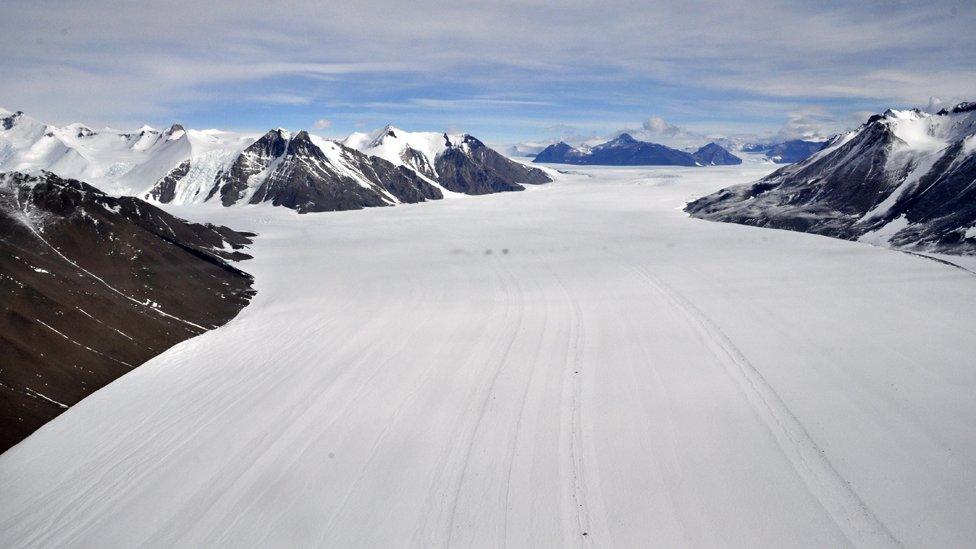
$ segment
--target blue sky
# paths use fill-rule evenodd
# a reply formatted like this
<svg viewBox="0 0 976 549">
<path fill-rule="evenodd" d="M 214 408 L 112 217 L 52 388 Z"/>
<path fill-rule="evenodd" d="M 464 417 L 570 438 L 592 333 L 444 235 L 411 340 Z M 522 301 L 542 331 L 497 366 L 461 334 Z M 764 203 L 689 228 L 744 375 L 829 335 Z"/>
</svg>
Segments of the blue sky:
<svg viewBox="0 0 976 549">
<path fill-rule="evenodd" d="M 497 2 L 481 5 L 453 2 L 292 2 L 273 6 L 264 2 L 15 2 L 4 4 L 5 29 L 0 35 L 0 107 L 24 110 L 36 118 L 53 123 L 81 122 L 122 127 L 179 122 L 190 127 L 261 131 L 278 126 L 340 136 L 393 123 L 410 130 L 465 130 L 496 144 L 596 138 L 631 129 L 662 142 L 688 144 L 718 136 L 795 136 L 840 131 L 887 107 L 921 106 L 976 98 L 976 4 L 970 1 L 825 3 L 759 2 Z"/>
</svg>

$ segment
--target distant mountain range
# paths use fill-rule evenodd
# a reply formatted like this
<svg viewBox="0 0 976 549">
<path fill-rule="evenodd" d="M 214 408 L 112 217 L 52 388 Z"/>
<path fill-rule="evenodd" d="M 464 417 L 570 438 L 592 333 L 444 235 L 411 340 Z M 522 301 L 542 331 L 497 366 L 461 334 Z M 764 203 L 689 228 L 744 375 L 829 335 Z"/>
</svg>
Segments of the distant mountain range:
<svg viewBox="0 0 976 549">
<path fill-rule="evenodd" d="M 552 163 L 588 165 L 633 166 L 659 165 L 688 166 L 732 165 L 740 164 L 742 160 L 714 142 L 702 147 L 693 153 L 671 148 L 664 145 L 637 140 L 627 133 L 623 133 L 614 139 L 593 147 L 573 147 L 563 141 L 549 146 L 535 156 L 533 163 Z"/>
<path fill-rule="evenodd" d="M 786 164 L 799 162 L 811 156 L 825 146 L 826 141 L 800 140 L 798 139 L 779 142 L 756 144 L 747 144 L 742 147 L 742 151 L 748 153 L 762 153 L 769 159 L 776 163 Z"/>
<path fill-rule="evenodd" d="M 694 216 L 711 220 L 803 231 L 901 248 L 936 252 L 976 254 L 976 103 L 963 103 L 932 115 L 918 110 L 889 111 L 871 117 L 860 128 L 832 139 L 820 150 L 802 162 L 784 167 L 755 183 L 730 187 L 690 203 L 686 209 Z"/>
<path fill-rule="evenodd" d="M 228 322 L 250 301 L 252 278 L 226 261 L 250 258 L 243 251 L 252 236 L 223 227 L 185 222 L 136 197 L 111 197 L 80 181 L 63 179 L 48 172 L 36 176 L 15 172 L 0 175 L 0 292 L 4 296 L 0 308 L 0 430 L 0 453 L 86 396 L 178 342 Z"/>
<path fill-rule="evenodd" d="M 523 185 L 547 183 L 552 179 L 542 170 L 511 161 L 469 134 L 411 133 L 390 126 L 372 134 L 355 134 L 342 142 L 324 139 L 303 131 L 293 134 L 280 128 L 258 137 L 213 130 L 188 130 L 177 124 L 163 131 L 146 126 L 132 133 L 109 129 L 97 131 L 80 124 L 58 127 L 43 124 L 18 112 L 0 111 L 0 171 L 48 172 L 85 181 L 113 195 L 134 195 L 161 203 L 217 202 L 224 205 L 271 203 L 304 212 L 343 210 L 436 200 L 448 193 L 480 194 L 524 190 Z"/>
</svg>

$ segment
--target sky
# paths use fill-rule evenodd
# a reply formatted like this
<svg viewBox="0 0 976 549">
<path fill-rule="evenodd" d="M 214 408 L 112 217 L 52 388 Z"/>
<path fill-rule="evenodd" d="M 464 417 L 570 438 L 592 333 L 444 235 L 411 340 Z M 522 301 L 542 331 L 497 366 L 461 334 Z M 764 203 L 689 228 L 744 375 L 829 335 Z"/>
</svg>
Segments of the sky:
<svg viewBox="0 0 976 549">
<path fill-rule="evenodd" d="M 976 97 L 976 1 L 868 1 L 856 2 L 600 2 L 496 1 L 492 2 L 328 1 L 253 2 L 249 1 L 60 2 L 7 0 L 0 9 L 4 23 L 0 38 L 0 106 L 55 124 L 82 122 L 92 126 L 137 127 L 145 123 L 259 132 L 275 127 L 312 130 L 321 135 L 338 137 L 391 124 L 410 130 L 465 131 L 494 144 L 595 140 L 626 130 L 662 143 L 691 146 L 715 137 L 784 138 L 831 134 L 859 124 L 870 114 L 891 107 L 931 107 Z"/>
</svg>

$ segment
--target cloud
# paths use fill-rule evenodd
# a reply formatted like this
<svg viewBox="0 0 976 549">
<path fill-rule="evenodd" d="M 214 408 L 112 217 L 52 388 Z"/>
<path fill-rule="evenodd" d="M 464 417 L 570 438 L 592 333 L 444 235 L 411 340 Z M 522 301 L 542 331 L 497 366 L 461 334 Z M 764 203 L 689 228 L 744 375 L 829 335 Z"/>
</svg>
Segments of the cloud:
<svg viewBox="0 0 976 549">
<path fill-rule="evenodd" d="M 266 103 L 284 105 L 307 105 L 311 103 L 312 99 L 306 96 L 296 94 L 284 93 L 268 93 L 270 94 L 258 95 L 253 96 L 247 100 L 262 103 Z"/>
<path fill-rule="evenodd" d="M 313 125 L 315 129 L 327 129 L 332 127 L 332 121 L 328 119 L 322 118 L 315 121 Z"/>
<path fill-rule="evenodd" d="M 921 10 L 912 2 L 786 3 L 770 0 L 745 0 L 734 3 L 706 0 L 691 7 L 678 0 L 650 3 L 626 0 L 610 6 L 594 0 L 572 2 L 555 11 L 545 2 L 510 0 L 474 6 L 425 0 L 409 3 L 375 0 L 343 4 L 296 0 L 284 11 L 257 0 L 199 2 L 123 3 L 104 0 L 70 3 L 39 0 L 4 5 L 4 32 L 0 34 L 0 102 L 54 123 L 81 120 L 94 124 L 180 117 L 184 123 L 275 126 L 282 110 L 301 120 L 314 119 L 322 105 L 338 105 L 330 114 L 335 129 L 352 128 L 356 120 L 383 125 L 389 117 L 434 127 L 477 125 L 500 135 L 525 131 L 542 140 L 546 126 L 563 122 L 600 134 L 627 125 L 664 139 L 690 139 L 691 134 L 711 135 L 711 127 L 752 126 L 771 133 L 788 117 L 786 131 L 806 133 L 831 122 L 808 117 L 788 118 L 808 106 L 826 104 L 839 122 L 850 112 L 927 103 L 930 97 L 972 99 L 976 89 L 976 68 L 969 57 L 976 48 L 976 3 L 959 0 L 935 0 Z"/>
<path fill-rule="evenodd" d="M 670 124 L 660 117 L 655 116 L 649 118 L 643 122 L 642 128 L 652 134 L 671 137 L 677 135 L 682 132 L 682 129 L 676 126 Z"/>
<path fill-rule="evenodd" d="M 812 106 L 801 110 L 790 113 L 787 122 L 776 134 L 776 139 L 783 141 L 796 139 L 815 140 L 821 140 L 825 139 L 834 133 L 838 122 L 837 118 L 827 110 L 821 107 Z"/>
</svg>

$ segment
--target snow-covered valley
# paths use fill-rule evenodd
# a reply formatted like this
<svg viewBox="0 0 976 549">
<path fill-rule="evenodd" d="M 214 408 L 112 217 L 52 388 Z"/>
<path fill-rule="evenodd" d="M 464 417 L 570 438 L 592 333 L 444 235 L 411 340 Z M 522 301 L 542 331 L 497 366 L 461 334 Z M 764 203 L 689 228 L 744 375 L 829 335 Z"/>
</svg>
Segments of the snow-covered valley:
<svg viewBox="0 0 976 549">
<path fill-rule="evenodd" d="M 234 321 L 170 349 L 82 401 L 0 457 L 0 546 L 691 546 L 963 546 L 975 539 L 976 414 L 976 275 L 910 254 L 827 237 L 694 219 L 681 211 L 685 201 L 771 173 L 775 165 L 747 162 L 740 166 L 699 168 L 575 168 L 550 183 L 518 192 L 355 211 L 303 215 L 267 205 L 165 207 L 180 217 L 259 233 L 246 266 L 259 293 Z"/>
</svg>

